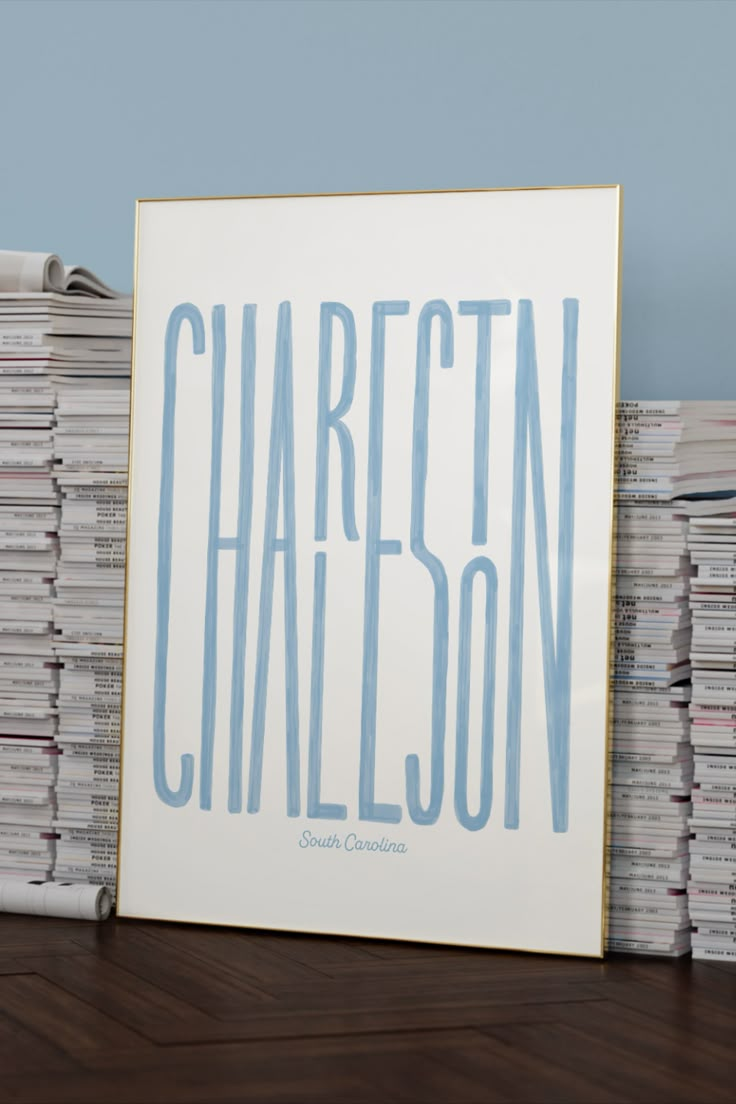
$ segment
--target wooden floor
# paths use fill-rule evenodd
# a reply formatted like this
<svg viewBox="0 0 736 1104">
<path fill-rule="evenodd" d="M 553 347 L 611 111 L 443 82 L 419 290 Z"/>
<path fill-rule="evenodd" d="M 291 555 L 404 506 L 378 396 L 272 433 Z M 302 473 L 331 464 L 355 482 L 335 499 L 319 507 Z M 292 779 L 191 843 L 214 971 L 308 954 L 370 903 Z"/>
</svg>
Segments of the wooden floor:
<svg viewBox="0 0 736 1104">
<path fill-rule="evenodd" d="M 101 1104 L 163 1102 L 276 1102 L 449 1104 L 499 1102 L 687 1102 L 734 1101 L 736 1092 L 736 969 L 729 966 L 622 958 L 601 962 L 122 921 L 96 925 L 0 915 L 0 1100 L 40 1104 Z"/>
</svg>

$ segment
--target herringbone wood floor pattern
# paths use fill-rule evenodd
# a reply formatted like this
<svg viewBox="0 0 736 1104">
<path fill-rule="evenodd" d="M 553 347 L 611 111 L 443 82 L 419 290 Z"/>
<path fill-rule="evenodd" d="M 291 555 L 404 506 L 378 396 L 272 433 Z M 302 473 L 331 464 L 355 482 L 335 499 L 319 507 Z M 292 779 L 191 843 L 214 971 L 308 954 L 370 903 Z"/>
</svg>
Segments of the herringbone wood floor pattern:
<svg viewBox="0 0 736 1104">
<path fill-rule="evenodd" d="M 121 921 L 95 925 L 2 915 L 0 919 L 0 1100 L 36 1104 L 148 1104 L 155 1101 L 188 1104 L 354 1104 L 494 1104 L 498 1102 L 643 1102 L 732 1103 L 736 1095 L 736 968 L 707 964 L 619 958 L 605 962 Z"/>
</svg>

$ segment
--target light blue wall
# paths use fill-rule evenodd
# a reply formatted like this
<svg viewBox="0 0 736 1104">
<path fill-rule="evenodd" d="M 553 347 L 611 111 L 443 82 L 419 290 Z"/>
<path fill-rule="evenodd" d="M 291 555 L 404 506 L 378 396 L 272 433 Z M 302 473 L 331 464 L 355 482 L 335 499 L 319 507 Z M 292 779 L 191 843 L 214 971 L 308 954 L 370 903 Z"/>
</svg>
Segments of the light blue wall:
<svg viewBox="0 0 736 1104">
<path fill-rule="evenodd" d="M 573 0 L 486 2 L 403 0 L 191 0 L 0 0 L 0 245 L 58 251 L 67 260 L 87 264 L 121 287 L 131 285 L 134 199 L 139 196 L 330 191 L 621 182 L 625 189 L 625 246 L 622 385 L 624 397 L 735 397 L 736 200 L 736 4 L 728 0 Z"/>
</svg>

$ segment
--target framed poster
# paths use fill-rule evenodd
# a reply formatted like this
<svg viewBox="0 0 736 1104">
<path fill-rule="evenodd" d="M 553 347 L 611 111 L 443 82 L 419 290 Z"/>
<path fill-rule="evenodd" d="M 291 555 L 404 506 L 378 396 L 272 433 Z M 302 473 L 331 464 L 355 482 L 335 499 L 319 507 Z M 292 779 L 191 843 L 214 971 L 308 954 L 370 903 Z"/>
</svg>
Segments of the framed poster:
<svg viewBox="0 0 736 1104">
<path fill-rule="evenodd" d="M 609 636 L 620 231 L 620 188 L 583 188 L 143 201 L 138 206 L 131 473 L 126 612 L 119 910 L 120 915 L 589 955 L 602 954 Z"/>
</svg>

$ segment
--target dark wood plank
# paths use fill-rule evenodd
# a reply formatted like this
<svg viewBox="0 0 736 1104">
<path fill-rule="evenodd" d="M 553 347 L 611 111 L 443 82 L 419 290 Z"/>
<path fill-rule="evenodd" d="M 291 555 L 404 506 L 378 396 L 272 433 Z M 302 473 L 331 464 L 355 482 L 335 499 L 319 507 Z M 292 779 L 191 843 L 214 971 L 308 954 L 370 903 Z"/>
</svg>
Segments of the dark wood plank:
<svg viewBox="0 0 736 1104">
<path fill-rule="evenodd" d="M 570 1005 L 560 1006 L 558 1022 L 569 1026 L 585 1039 L 586 1049 L 595 1051 L 600 1039 L 604 1039 L 607 1047 L 612 1048 L 629 1064 L 644 1061 L 664 1070 L 682 1086 L 685 1099 L 694 1099 L 700 1086 L 709 1083 L 712 1093 L 726 1089 L 728 1099 L 733 1095 L 733 1087 L 736 1083 L 736 1050 L 734 1046 L 733 1021 L 729 1016 L 729 1023 L 719 1023 L 717 1017 L 700 1018 L 700 1023 L 691 1015 L 685 1014 L 677 1002 L 670 1002 L 669 1009 L 659 1008 L 654 1016 L 644 1003 L 637 1008 L 623 1007 L 614 1001 L 603 1001 L 588 1006 L 584 1017 L 579 1016 Z"/>
<path fill-rule="evenodd" d="M 289 1104 L 318 1102 L 349 1104 L 380 1100 L 424 1104 L 477 1104 L 482 1101 L 492 1104 L 505 1098 L 492 1093 L 471 1076 L 441 1061 L 437 1056 L 461 1046 L 464 1035 L 475 1037 L 474 1032 L 394 1033 L 348 1040 L 332 1037 L 292 1042 L 287 1049 L 279 1042 L 230 1046 L 209 1046 L 161 1051 L 154 1062 L 149 1053 L 126 1074 L 123 1088 L 121 1078 L 110 1077 L 110 1103 L 152 1100 L 202 1104 L 213 1099 L 230 1102 Z M 81 1073 L 58 1077 L 39 1085 L 50 1104 L 85 1104 L 94 1100 L 93 1088 L 100 1083 L 91 1069 Z M 15 1080 L 4 1083 L 15 1093 L 14 1100 L 38 1103 L 25 1086 Z"/>
<path fill-rule="evenodd" d="M 111 1073 L 103 1057 L 99 1068 L 81 1068 L 71 1073 L 49 1075 L 42 1069 L 34 1079 L 4 1075 L 0 1088 L 0 1098 L 18 1104 L 121 1104 L 246 1104 L 366 1104 L 376 1104 L 376 1089 L 349 1071 L 350 1060 L 323 1061 L 310 1056 L 295 1056 L 288 1052 L 264 1056 L 253 1043 L 218 1049 L 212 1047 L 160 1048 L 155 1063 L 150 1065 L 135 1052 L 129 1053 L 125 1074 Z"/>
<path fill-rule="evenodd" d="M 566 983 L 541 978 L 491 985 L 486 977 L 457 976 L 438 967 L 432 975 L 404 979 L 400 971 L 388 977 L 373 977 L 370 971 L 346 981 L 341 978 L 332 979 L 318 987 L 293 986 L 272 986 L 271 991 L 274 1000 L 284 1007 L 300 1007 L 314 1011 L 336 1011 L 345 1008 L 371 1010 L 377 1014 L 390 1009 L 418 1009 L 429 1004 L 436 1008 L 462 1008 L 468 1004 L 504 1005 L 511 1008 L 515 1005 L 573 1000 L 578 1001 L 601 999 L 604 991 L 600 984 Z"/>
<path fill-rule="evenodd" d="M 278 943 L 264 944 L 260 938 L 249 933 L 231 932 L 222 929 L 208 928 L 199 930 L 187 925 L 172 925 L 165 929 L 153 929 L 147 933 L 152 940 L 198 959 L 207 964 L 225 968 L 249 980 L 260 992 L 276 984 L 287 984 L 300 981 L 312 983 L 318 982 L 324 971 L 311 964 L 307 964 L 292 956 L 282 953 Z M 363 968 L 366 959 L 360 959 Z"/>
<path fill-rule="evenodd" d="M 5 1011 L 0 1011 L 0 1099 L 4 1099 L 3 1078 L 9 1075 L 22 1076 L 31 1080 L 41 1070 L 56 1075 L 60 1073 L 73 1071 L 77 1063 L 60 1047 L 39 1035 L 37 1031 L 14 1019 Z"/>
<path fill-rule="evenodd" d="M 22 967 L 18 961 L 12 956 L 7 956 L 0 954 L 0 975 L 13 975 L 26 973 L 30 973 L 31 971 Z"/>
<path fill-rule="evenodd" d="M 736 969 L 718 964 L 617 957 L 609 961 L 556 958 L 352 939 L 348 940 L 135 921 L 91 924 L 0 916 L 0 1100 L 22 1104 L 149 1104 L 317 1104 L 564 1104 L 730 1104 L 736 1077 Z"/>
<path fill-rule="evenodd" d="M 29 957 L 41 955 L 45 957 L 56 956 L 67 956 L 81 953 L 81 949 L 76 941 L 68 939 L 59 939 L 50 941 L 36 940 L 31 942 L 15 944 L 8 948 L 0 947 L 0 970 L 3 962 L 11 960 L 18 962 Z"/>
<path fill-rule="evenodd" d="M 581 1071 L 561 1067 L 558 1063 L 499 1037 L 494 1027 L 486 1031 L 484 1041 L 480 1044 L 476 1036 L 469 1037 L 453 1049 L 445 1048 L 437 1053 L 438 1060 L 473 1079 L 483 1093 L 486 1086 L 491 1086 L 496 1098 L 508 1102 L 533 1104 L 621 1104 L 622 1098 L 615 1083 L 607 1086 L 595 1083 Z M 536 1025 L 542 1034 L 555 1027 L 554 1021 Z M 484 1100 L 483 1095 L 478 1095 L 478 1102 Z"/>
<path fill-rule="evenodd" d="M 5 913 L 0 913 L 0 949 L 7 950 L 18 945 L 31 946 L 37 945 L 40 949 L 49 944 L 74 940 L 87 936 L 96 939 L 107 925 L 102 925 L 78 921 L 60 920 L 43 917 L 31 917 Z"/>
<path fill-rule="evenodd" d="M 462 1027 L 471 1029 L 479 1025 L 537 1022 L 556 1022 L 561 1008 L 573 1008 L 582 1016 L 583 1002 L 557 1003 L 541 1001 L 510 1006 L 506 1004 L 476 1004 L 440 1006 L 422 1005 L 409 1008 L 383 1008 L 378 1016 L 374 1009 L 343 1008 L 332 1012 L 316 1011 L 307 1004 L 298 1010 L 276 1006 L 251 1017 L 224 1021 L 215 1020 L 195 1025 L 181 1020 L 146 1025 L 146 1036 L 162 1044 L 174 1044 L 278 1039 L 286 1040 L 331 1036 L 341 1037 L 380 1034 L 384 1032 L 432 1031 Z"/>
<path fill-rule="evenodd" d="M 218 1015 L 240 1015 L 261 1003 L 266 1004 L 272 999 L 266 991 L 253 985 L 249 980 L 230 968 L 207 965 L 190 954 L 162 942 L 145 930 L 139 931 L 129 925 L 124 934 L 118 934 L 118 939 L 102 941 L 96 952 L 102 960 L 129 972 L 209 1014 Z"/>
<path fill-rule="evenodd" d="M 4 1014 L 43 1040 L 71 1055 L 77 1055 L 85 1049 L 101 1049 L 143 1047 L 147 1045 L 144 1039 L 130 1028 L 121 1024 L 41 977 L 30 975 L 0 976 L 0 1006 Z"/>
<path fill-rule="evenodd" d="M 405 952 L 399 961 L 381 959 L 372 963 L 369 970 L 364 962 L 339 963 L 323 970 L 327 975 L 344 983 L 362 979 L 367 973 L 372 978 L 387 980 L 399 976 L 408 982 L 433 980 L 440 974 L 448 974 L 455 978 L 484 979 L 490 985 L 513 985 L 521 981 L 526 984 L 542 981 L 546 984 L 597 983 L 609 976 L 610 966 L 584 959 L 556 959 L 547 957 L 475 952 L 457 955 L 436 950 L 431 956 L 419 951 L 415 957 Z"/>
<path fill-rule="evenodd" d="M 621 1040 L 589 1030 L 583 1023 L 571 1024 L 517 1025 L 487 1029 L 491 1038 L 502 1042 L 519 1052 L 556 1067 L 567 1076 L 583 1079 L 592 1094 L 615 1092 L 615 1099 L 651 1104 L 656 1101 L 671 1101 L 677 1104 L 693 1104 L 693 1100 L 732 1101 L 732 1091 L 726 1098 L 712 1080 L 699 1082 L 682 1074 L 682 1069 L 673 1068 L 677 1051 L 674 1047 L 666 1048 L 671 1062 L 661 1066 L 650 1045 L 651 1033 L 656 1025 L 650 1025 L 649 1038 L 645 1044 L 633 1029 L 628 1035 L 628 1040 L 622 1047 Z M 707 1095 L 697 1095 L 707 1083 Z"/>
<path fill-rule="evenodd" d="M 377 956 L 382 945 L 379 941 L 286 933 L 266 931 L 247 931 L 248 938 L 257 939 L 262 948 L 272 950 L 293 961 L 311 968 L 327 971 L 336 965 L 360 962 L 367 967 Z"/>
<path fill-rule="evenodd" d="M 55 956 L 24 959 L 23 966 L 73 997 L 86 1003 L 105 1015 L 136 1030 L 147 1037 L 159 1026 L 175 1028 L 183 1027 L 191 1041 L 195 1042 L 202 1031 L 205 1037 L 210 1018 L 193 1005 L 173 996 L 142 978 L 101 959 L 96 955 L 80 953 L 77 947 L 77 953 L 70 956 Z"/>
</svg>

